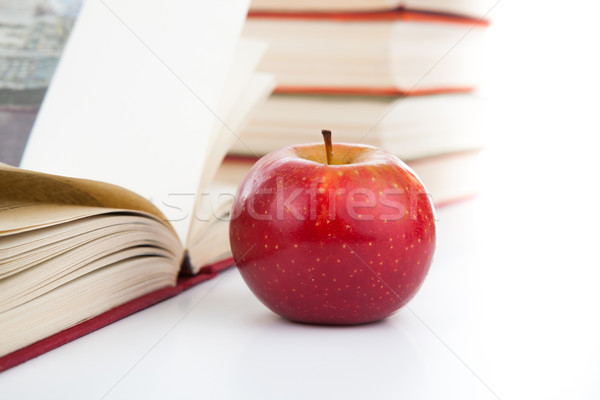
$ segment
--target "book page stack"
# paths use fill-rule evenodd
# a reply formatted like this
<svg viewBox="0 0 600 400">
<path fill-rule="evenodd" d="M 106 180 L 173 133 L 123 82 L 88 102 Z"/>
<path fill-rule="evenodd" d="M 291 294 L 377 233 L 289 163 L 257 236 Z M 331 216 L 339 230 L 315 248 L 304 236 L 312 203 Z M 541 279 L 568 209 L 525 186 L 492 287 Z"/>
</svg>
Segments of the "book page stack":
<svg viewBox="0 0 600 400">
<path fill-rule="evenodd" d="M 269 44 L 258 70 L 275 74 L 277 85 L 275 92 L 258 111 L 230 153 L 243 156 L 261 155 L 286 145 L 319 141 L 321 128 L 332 130 L 334 141 L 375 145 L 392 152 L 408 163 L 423 180 L 437 205 L 470 196 L 476 192 L 476 160 L 484 142 L 481 126 L 484 101 L 475 91 L 481 81 L 484 43 L 489 11 L 494 7 L 490 0 L 339 1 L 303 1 L 253 0 L 243 32 L 243 37 L 261 40 Z M 229 175 L 242 162 L 230 156 L 225 166 Z"/>
</svg>

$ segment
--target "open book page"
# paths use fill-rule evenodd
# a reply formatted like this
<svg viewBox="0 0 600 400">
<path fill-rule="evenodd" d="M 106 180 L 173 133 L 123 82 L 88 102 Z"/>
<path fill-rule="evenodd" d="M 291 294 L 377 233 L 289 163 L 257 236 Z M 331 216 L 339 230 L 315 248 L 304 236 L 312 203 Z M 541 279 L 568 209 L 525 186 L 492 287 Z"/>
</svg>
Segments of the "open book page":
<svg viewBox="0 0 600 400">
<path fill-rule="evenodd" d="M 57 332 L 134 298 L 158 289 L 175 285 L 183 257 L 183 248 L 173 229 L 158 209 L 150 202 L 137 194 L 110 184 L 38 173 L 0 164 L 0 284 L 0 357 L 19 347 Z"/>
<path fill-rule="evenodd" d="M 260 86 L 255 85 L 256 78 L 264 74 L 254 72 L 266 50 L 266 43 L 250 39 L 242 38 L 238 43 L 230 69 L 219 107 L 218 114 L 221 118 L 213 127 L 213 133 L 209 139 L 209 146 L 211 150 L 207 155 L 206 164 L 201 173 L 199 187 L 200 191 L 210 185 L 222 159 L 226 153 L 231 147 L 231 143 L 238 137 L 241 123 L 248 118 L 250 109 L 259 103 L 259 98 L 266 98 L 274 88 L 274 79 L 270 74 L 268 79 L 273 81 Z"/>
<path fill-rule="evenodd" d="M 271 75 L 261 74 L 255 74 L 250 81 L 248 86 L 243 95 L 238 97 L 234 110 L 235 115 L 231 116 L 229 128 L 233 129 L 234 134 L 223 126 L 219 131 L 219 143 L 211 157 L 219 162 L 209 163 L 216 168 L 210 168 L 210 181 L 199 189 L 197 195 L 194 215 L 186 248 L 190 257 L 191 265 L 194 273 L 198 272 L 198 267 L 230 256 L 228 229 L 231 208 L 236 189 L 242 178 L 234 181 L 216 181 L 215 177 L 223 159 L 234 140 L 244 140 L 238 135 L 243 125 L 274 88 L 275 82 Z"/>
<path fill-rule="evenodd" d="M 87 320 L 126 302 L 174 283 L 174 266 L 169 258 L 157 257 L 131 257 L 84 274 L 45 293 L 0 313 L 0 357 Z"/>
<path fill-rule="evenodd" d="M 23 157 L 21 167 L 62 175 L 80 177 L 109 182 L 132 190 L 151 200 L 172 223 L 184 243 L 187 235 L 195 193 L 209 147 L 209 142 L 226 77 L 248 5 L 246 0 L 220 0 L 153 2 L 140 1 L 90 0 L 84 3 L 33 129 Z M 172 203 L 173 196 L 178 196 L 176 205 Z"/>
<path fill-rule="evenodd" d="M 7 212 L 16 213 L 18 209 L 17 204 L 25 204 L 29 203 L 46 204 L 48 209 L 61 210 L 65 213 L 75 215 L 96 213 L 92 208 L 97 207 L 134 210 L 151 214 L 168 225 L 159 209 L 146 199 L 135 193 L 115 185 L 86 179 L 77 179 L 25 170 L 0 163 L 0 185 L 2 189 L 0 196 L 5 205 L 1 210 L 3 214 Z M 44 222 L 49 222 L 57 218 L 60 222 L 60 212 L 56 211 L 51 215 L 58 215 L 54 217 L 34 214 L 27 212 L 19 213 L 19 218 L 0 218 L 0 231 L 17 228 Z M 15 203 L 14 207 L 8 207 L 9 202 Z M 66 208 L 62 205 L 81 206 Z"/>
<path fill-rule="evenodd" d="M 202 172 L 195 203 L 193 217 L 186 245 L 191 259 L 191 266 L 197 267 L 227 254 L 229 249 L 226 224 L 214 224 L 215 219 L 228 215 L 235 186 L 231 185 L 225 188 L 217 187 L 213 184 L 214 177 L 222 161 L 234 142 L 244 140 L 239 137 L 243 125 L 258 106 L 262 104 L 275 87 L 275 81 L 272 75 L 266 74 L 254 73 L 254 69 L 265 51 L 265 45 L 261 42 L 247 40 L 241 40 L 237 49 L 229 81 L 220 106 L 220 114 L 225 118 L 214 127 L 210 148 L 211 152 L 207 156 L 207 161 Z M 212 244 L 198 247 L 200 242 Z M 225 230 L 217 227 L 221 225 L 225 225 Z"/>
<path fill-rule="evenodd" d="M 211 171 L 211 184 L 198 191 L 194 217 L 188 242 L 187 250 L 191 260 L 192 272 L 197 272 L 198 267 L 205 263 L 211 263 L 231 256 L 228 231 L 230 212 L 237 186 L 241 182 L 242 178 L 234 180 L 214 180 L 227 151 L 235 140 L 243 140 L 241 136 L 233 135 L 229 132 L 220 132 L 221 141 L 219 151 L 214 151 L 220 162 L 216 164 L 217 169 Z M 232 125 L 238 133 L 247 119 L 256 109 L 268 95 L 274 87 L 274 81 L 271 75 L 257 74 L 251 80 L 248 90 L 238 99 L 240 104 L 234 108 L 238 111 L 238 118 L 232 118 Z"/>
<path fill-rule="evenodd" d="M 171 226 L 150 202 L 138 195 L 125 189 L 106 183 L 51 175 L 28 171 L 0 164 L 0 187 L 4 188 L 0 195 L 0 279 L 4 279 L 32 266 L 44 273 L 32 276 L 33 281 L 49 271 L 48 266 L 40 267 L 40 263 L 49 260 L 63 270 L 74 267 L 73 253 L 69 255 L 71 261 L 61 259 L 61 255 L 77 247 L 78 256 L 84 264 L 119 252 L 119 247 L 125 249 L 145 243 L 152 243 L 152 251 L 166 253 L 176 267 L 180 265 L 183 254 L 183 249 Z M 148 250 L 135 248 L 137 257 Z M 1 289 L 3 284 L 0 280 L 0 292 L 4 295 L 9 292 Z"/>
<path fill-rule="evenodd" d="M 165 261 L 170 264 L 168 284 L 174 284 L 181 261 L 181 251 L 178 255 L 172 251 L 178 249 L 173 236 L 158 221 L 134 215 L 109 213 L 88 216 L 22 233 L 17 233 L 2 237 L 0 243 L 0 314 L 31 300 L 87 274 L 123 261 L 142 258 Z M 35 213 L 45 212 L 44 208 L 32 206 L 27 209 Z"/>
</svg>

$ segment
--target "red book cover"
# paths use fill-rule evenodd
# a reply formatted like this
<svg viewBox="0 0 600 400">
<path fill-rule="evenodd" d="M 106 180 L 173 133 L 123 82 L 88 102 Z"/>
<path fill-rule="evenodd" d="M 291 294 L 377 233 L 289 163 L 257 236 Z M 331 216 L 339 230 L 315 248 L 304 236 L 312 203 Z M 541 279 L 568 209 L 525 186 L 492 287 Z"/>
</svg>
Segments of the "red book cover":
<svg viewBox="0 0 600 400">
<path fill-rule="evenodd" d="M 0 358 L 0 372 L 4 371 L 90 333 L 121 319 L 158 303 L 169 298 L 173 297 L 198 284 L 213 278 L 220 272 L 234 265 L 233 259 L 229 258 L 203 267 L 197 275 L 181 275 L 175 286 L 163 288 L 140 297 L 123 304 L 85 321 L 6 355 Z"/>
<path fill-rule="evenodd" d="M 273 93 L 284 94 L 329 95 L 347 95 L 370 96 L 415 96 L 437 94 L 460 93 L 467 93 L 472 92 L 477 88 L 472 86 L 458 87 L 437 87 L 434 89 L 415 89 L 406 91 L 395 88 L 378 88 L 374 87 L 370 88 L 360 87 L 331 87 L 309 86 L 278 86 Z"/>
</svg>

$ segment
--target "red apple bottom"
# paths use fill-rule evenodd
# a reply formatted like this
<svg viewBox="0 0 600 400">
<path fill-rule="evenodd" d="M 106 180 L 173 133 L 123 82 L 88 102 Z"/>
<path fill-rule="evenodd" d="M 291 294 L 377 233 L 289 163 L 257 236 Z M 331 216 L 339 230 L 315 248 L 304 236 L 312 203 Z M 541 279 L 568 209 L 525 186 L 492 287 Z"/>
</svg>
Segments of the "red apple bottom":
<svg viewBox="0 0 600 400">
<path fill-rule="evenodd" d="M 259 300 L 274 312 L 290 320 L 306 323 L 340 325 L 360 324 L 380 320 L 391 315 L 412 299 L 422 284 L 429 269 L 435 249 L 436 228 L 433 205 L 422 184 L 410 169 L 395 157 L 369 146 L 335 145 L 334 152 L 341 156 L 334 165 L 323 164 L 320 145 L 287 148 L 267 155 L 255 165 L 239 188 L 234 204 L 230 226 L 230 240 L 233 254 L 243 279 Z"/>
</svg>

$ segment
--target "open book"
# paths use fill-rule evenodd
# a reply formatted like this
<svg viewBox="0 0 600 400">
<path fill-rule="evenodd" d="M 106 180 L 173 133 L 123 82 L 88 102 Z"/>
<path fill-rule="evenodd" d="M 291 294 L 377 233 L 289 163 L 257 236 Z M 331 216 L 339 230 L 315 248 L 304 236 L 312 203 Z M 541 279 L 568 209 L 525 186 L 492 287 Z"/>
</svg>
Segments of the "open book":
<svg viewBox="0 0 600 400">
<path fill-rule="evenodd" d="M 34 126 L 20 168 L 0 165 L 0 358 L 1 371 L 175 294 L 231 265 L 226 220 L 232 196 L 208 197 L 208 193 L 232 193 L 234 187 L 215 189 L 212 182 L 218 168 L 241 127 L 256 105 L 263 101 L 275 87 L 271 76 L 253 73 L 265 47 L 261 43 L 238 40 L 248 5 L 245 0 L 192 2 L 159 4 L 136 1 L 126 2 L 89 0 L 84 4 Z"/>
</svg>

